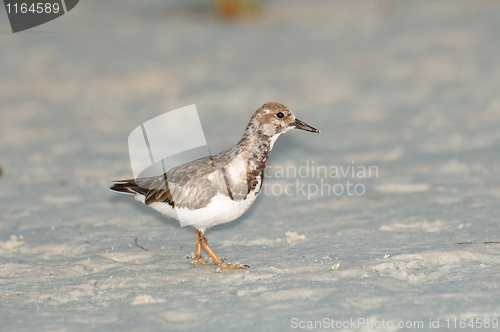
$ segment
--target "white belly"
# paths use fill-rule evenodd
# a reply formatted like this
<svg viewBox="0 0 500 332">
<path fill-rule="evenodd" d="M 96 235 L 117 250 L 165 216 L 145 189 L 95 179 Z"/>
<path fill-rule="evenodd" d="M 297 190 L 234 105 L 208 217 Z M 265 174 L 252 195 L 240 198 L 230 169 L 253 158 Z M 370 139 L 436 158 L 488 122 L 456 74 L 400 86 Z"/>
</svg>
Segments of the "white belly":
<svg viewBox="0 0 500 332">
<path fill-rule="evenodd" d="M 233 201 L 230 197 L 223 195 L 214 196 L 209 204 L 205 207 L 200 209 L 192 210 L 185 208 L 172 208 L 168 203 L 160 202 L 155 202 L 149 205 L 151 207 L 164 215 L 180 221 L 181 227 L 190 225 L 203 232 L 208 228 L 220 224 L 231 222 L 239 217 L 250 208 L 257 196 L 257 190 L 247 195 L 246 199 L 239 201 Z M 135 199 L 144 203 L 144 195 L 136 195 Z"/>
</svg>

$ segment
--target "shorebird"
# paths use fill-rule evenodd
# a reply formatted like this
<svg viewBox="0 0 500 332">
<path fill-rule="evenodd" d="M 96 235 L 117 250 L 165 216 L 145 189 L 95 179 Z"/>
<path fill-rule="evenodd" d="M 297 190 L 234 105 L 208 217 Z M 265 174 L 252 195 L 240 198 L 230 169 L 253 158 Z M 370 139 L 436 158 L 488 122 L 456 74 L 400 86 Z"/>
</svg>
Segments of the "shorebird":
<svg viewBox="0 0 500 332">
<path fill-rule="evenodd" d="M 227 263 L 212 251 L 204 234 L 207 229 L 216 225 L 230 222 L 241 216 L 253 204 L 261 189 L 270 152 L 279 136 L 291 129 L 298 129 L 317 133 L 321 132 L 296 118 L 290 109 L 282 104 L 272 102 L 265 104 L 256 111 L 251 118 L 240 141 L 233 147 L 212 156 L 208 156 L 174 167 L 160 176 L 115 181 L 110 189 L 117 192 L 135 195 L 135 199 L 142 202 L 166 216 L 179 220 L 183 217 L 183 222 L 195 227 L 197 240 L 196 251 L 187 258 L 193 258 L 193 265 L 217 265 L 218 273 L 223 269 L 245 269 L 248 265 Z M 202 247 L 207 251 L 213 262 L 202 256 Z"/>
</svg>

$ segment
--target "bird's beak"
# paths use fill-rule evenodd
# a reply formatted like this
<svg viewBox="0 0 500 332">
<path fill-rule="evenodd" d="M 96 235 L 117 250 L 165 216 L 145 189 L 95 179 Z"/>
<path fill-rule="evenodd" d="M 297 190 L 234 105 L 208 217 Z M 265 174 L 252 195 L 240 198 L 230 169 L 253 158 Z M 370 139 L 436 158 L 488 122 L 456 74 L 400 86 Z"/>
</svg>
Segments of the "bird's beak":
<svg viewBox="0 0 500 332">
<path fill-rule="evenodd" d="M 311 126 L 296 118 L 294 122 L 289 125 L 295 128 L 311 132 L 319 133 L 321 132 L 317 129 Z"/>
</svg>

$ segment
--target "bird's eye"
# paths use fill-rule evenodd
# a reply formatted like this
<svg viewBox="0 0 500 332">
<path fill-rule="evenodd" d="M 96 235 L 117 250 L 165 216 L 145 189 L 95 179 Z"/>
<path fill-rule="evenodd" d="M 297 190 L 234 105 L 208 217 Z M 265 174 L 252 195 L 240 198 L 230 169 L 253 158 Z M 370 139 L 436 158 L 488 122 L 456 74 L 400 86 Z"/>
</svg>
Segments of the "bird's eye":
<svg viewBox="0 0 500 332">
<path fill-rule="evenodd" d="M 276 115 L 276 117 L 280 118 L 280 119 L 284 117 L 284 113 L 282 112 L 278 112 Z"/>
</svg>

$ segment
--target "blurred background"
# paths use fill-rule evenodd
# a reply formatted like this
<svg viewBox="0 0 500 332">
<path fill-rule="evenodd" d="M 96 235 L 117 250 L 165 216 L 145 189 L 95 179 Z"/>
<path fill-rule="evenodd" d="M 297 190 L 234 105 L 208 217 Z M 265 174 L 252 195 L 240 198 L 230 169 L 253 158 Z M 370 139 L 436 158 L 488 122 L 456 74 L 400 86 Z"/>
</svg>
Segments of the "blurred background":
<svg viewBox="0 0 500 332">
<path fill-rule="evenodd" d="M 0 9 L 0 288 L 1 321 L 11 332 L 42 326 L 48 330 L 145 330 L 195 328 L 286 330 L 293 315 L 308 319 L 336 315 L 331 319 L 361 316 L 394 319 L 500 316 L 494 296 L 498 291 L 499 244 L 457 246 L 456 242 L 499 242 L 500 150 L 500 1 L 491 0 L 374 0 L 370 1 L 282 0 L 210 0 L 84 1 L 62 17 L 35 28 L 12 35 L 4 7 Z M 321 130 L 321 136 L 292 131 L 281 137 L 272 152 L 270 165 L 303 165 L 312 160 L 317 165 L 373 165 L 379 168 L 379 177 L 362 180 L 367 192 L 363 197 L 318 196 L 308 201 L 304 196 L 263 196 L 241 220 L 207 231 L 207 237 L 217 254 L 252 265 L 252 270 L 218 275 L 210 268 L 191 269 L 185 256 L 195 249 L 194 232 L 135 204 L 131 197 L 119 197 L 107 191 L 110 180 L 131 177 L 127 143 L 128 134 L 137 126 L 159 114 L 195 103 L 209 144 L 215 148 L 237 142 L 253 112 L 269 100 L 289 105 L 298 118 Z M 285 247 L 274 240 L 290 230 L 306 235 L 305 241 Z M 380 272 L 377 261 L 389 253 L 399 271 Z M 418 253 L 419 269 L 397 265 Z M 152 296 L 156 304 L 132 305 L 142 295 Z M 287 183 L 293 179 L 269 179 L 270 183 Z M 134 246 L 135 237 L 149 252 Z M 329 266 L 340 261 L 338 273 Z"/>
</svg>

